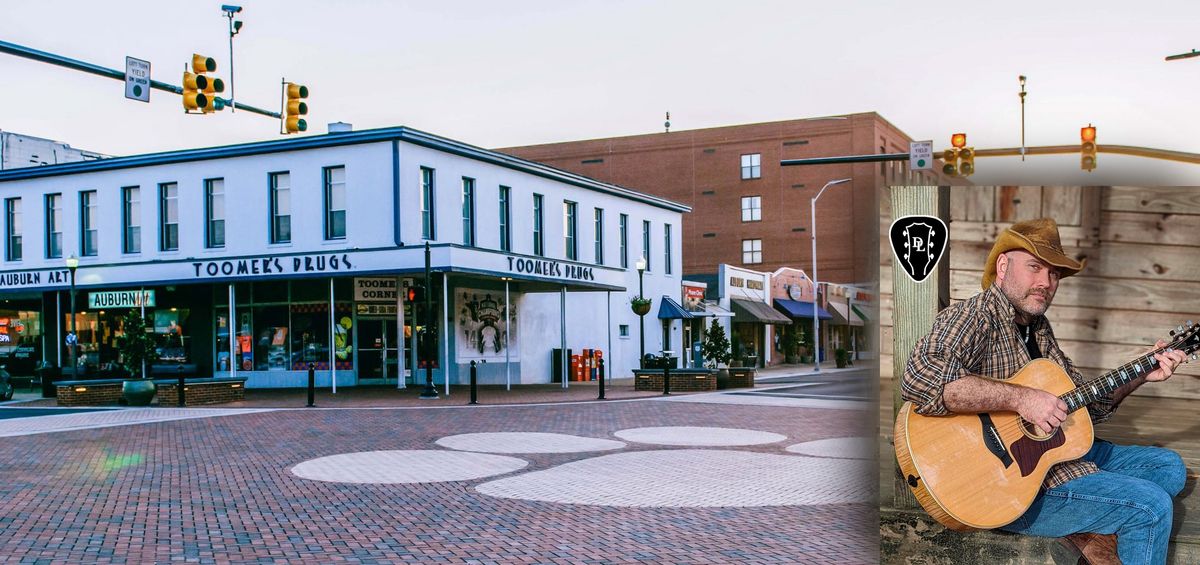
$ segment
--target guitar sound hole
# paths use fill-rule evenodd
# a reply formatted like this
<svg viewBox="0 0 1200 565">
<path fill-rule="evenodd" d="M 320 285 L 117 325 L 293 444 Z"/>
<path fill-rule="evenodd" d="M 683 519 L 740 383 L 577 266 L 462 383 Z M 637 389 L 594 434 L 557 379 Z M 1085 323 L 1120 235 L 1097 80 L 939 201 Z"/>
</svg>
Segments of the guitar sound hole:
<svg viewBox="0 0 1200 565">
<path fill-rule="evenodd" d="M 1056 431 L 1048 434 L 1044 434 L 1039 431 L 1037 426 L 1023 419 L 1020 419 L 1023 432 L 1029 438 L 1040 441 L 1044 441 L 1049 439 L 1054 436 Z"/>
</svg>

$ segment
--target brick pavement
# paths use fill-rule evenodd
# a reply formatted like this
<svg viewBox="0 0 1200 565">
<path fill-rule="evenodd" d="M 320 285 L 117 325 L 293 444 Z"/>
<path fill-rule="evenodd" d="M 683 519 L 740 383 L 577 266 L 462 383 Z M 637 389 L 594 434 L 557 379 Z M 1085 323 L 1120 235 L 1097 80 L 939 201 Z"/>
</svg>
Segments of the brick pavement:
<svg viewBox="0 0 1200 565">
<path fill-rule="evenodd" d="M 0 560 L 34 563 L 264 562 L 627 563 L 872 563 L 878 560 L 877 507 L 875 502 L 757 507 L 612 507 L 502 498 L 480 494 L 475 488 L 496 478 L 420 484 L 351 484 L 300 479 L 288 470 L 303 462 L 334 455 L 382 450 L 439 450 L 436 440 L 457 434 L 504 431 L 545 432 L 613 440 L 616 430 L 656 426 L 705 426 L 758 430 L 787 436 L 782 443 L 706 449 L 702 451 L 766 454 L 828 463 L 835 460 L 781 454 L 787 445 L 830 438 L 874 435 L 876 427 L 855 411 L 669 402 L 627 402 L 464 408 L 282 410 L 5 438 L 0 444 Z M 529 465 L 500 479 L 560 468 L 615 452 L 519 454 Z M 801 491 L 833 470 L 798 470 L 793 487 Z M 619 452 L 623 456 L 688 449 L 630 443 Z"/>
</svg>

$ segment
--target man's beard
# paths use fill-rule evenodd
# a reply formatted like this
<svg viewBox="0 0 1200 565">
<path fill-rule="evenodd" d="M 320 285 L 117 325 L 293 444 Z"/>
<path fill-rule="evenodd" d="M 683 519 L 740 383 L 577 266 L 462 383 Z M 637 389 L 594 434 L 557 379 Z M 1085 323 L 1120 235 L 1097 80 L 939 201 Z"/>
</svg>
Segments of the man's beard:
<svg viewBox="0 0 1200 565">
<path fill-rule="evenodd" d="M 1001 289 L 1015 309 L 1027 316 L 1034 317 L 1043 315 L 1050 305 L 1052 301 L 1053 297 L 1048 290 L 1040 289 L 1029 289 L 1023 293 L 1009 287 L 1007 281 L 1001 284 Z M 1036 295 L 1044 298 L 1044 302 L 1039 302 L 1032 298 Z"/>
</svg>

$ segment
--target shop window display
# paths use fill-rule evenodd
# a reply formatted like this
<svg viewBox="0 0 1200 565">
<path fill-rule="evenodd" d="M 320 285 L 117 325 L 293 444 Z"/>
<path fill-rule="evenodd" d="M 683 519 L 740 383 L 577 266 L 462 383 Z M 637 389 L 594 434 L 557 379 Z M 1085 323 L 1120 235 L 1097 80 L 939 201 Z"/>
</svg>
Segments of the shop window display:
<svg viewBox="0 0 1200 565">
<path fill-rule="evenodd" d="M 0 359 L 4 359 L 7 370 L 14 375 L 32 375 L 36 362 L 41 360 L 41 342 L 42 330 L 39 311 L 0 310 Z"/>
</svg>

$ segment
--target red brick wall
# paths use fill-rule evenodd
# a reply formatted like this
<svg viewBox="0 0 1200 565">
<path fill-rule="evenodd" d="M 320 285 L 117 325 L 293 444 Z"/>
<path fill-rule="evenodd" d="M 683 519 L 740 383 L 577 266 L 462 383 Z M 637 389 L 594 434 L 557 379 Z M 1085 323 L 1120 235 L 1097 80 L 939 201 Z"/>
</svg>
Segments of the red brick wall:
<svg viewBox="0 0 1200 565">
<path fill-rule="evenodd" d="M 711 373 L 707 375 L 671 373 L 671 390 L 677 392 L 708 391 L 717 391 L 716 375 Z M 662 372 L 635 375 L 635 391 L 662 391 L 664 382 Z"/>
</svg>

